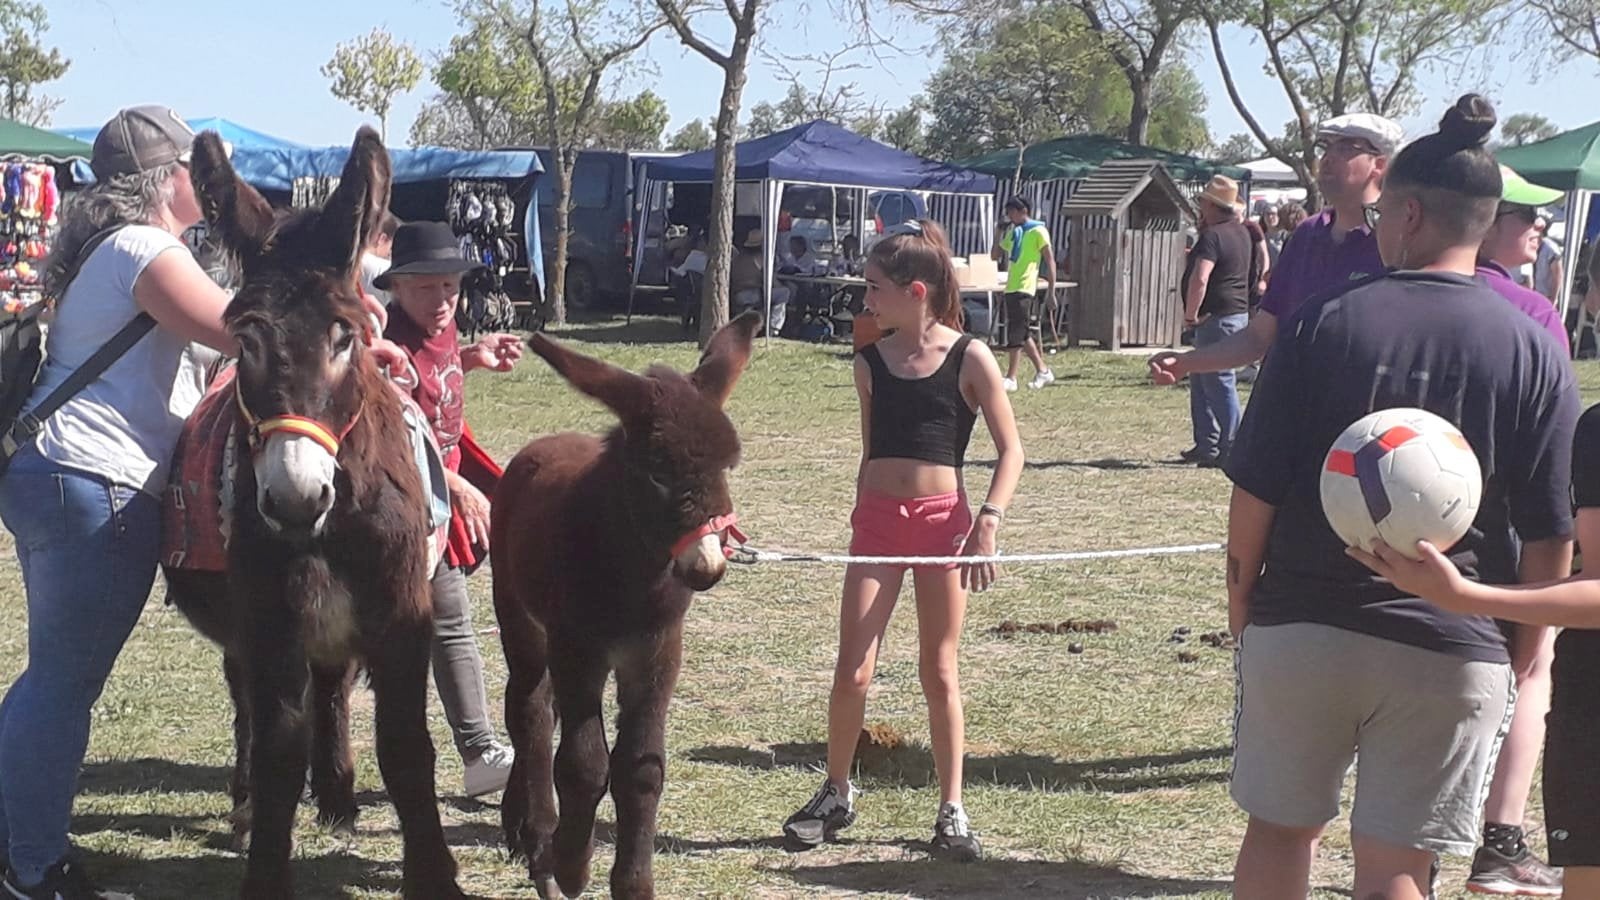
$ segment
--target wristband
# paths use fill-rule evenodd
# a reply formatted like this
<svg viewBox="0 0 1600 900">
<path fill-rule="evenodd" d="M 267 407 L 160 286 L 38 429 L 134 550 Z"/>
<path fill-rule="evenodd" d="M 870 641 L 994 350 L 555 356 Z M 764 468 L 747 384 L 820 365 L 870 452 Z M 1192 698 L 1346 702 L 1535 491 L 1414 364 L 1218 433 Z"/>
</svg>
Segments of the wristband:
<svg viewBox="0 0 1600 900">
<path fill-rule="evenodd" d="M 1004 515 L 1004 511 L 999 507 L 993 504 L 985 503 L 981 505 L 978 516 L 981 517 L 987 515 L 993 516 L 998 522 L 1003 521 Z"/>
</svg>

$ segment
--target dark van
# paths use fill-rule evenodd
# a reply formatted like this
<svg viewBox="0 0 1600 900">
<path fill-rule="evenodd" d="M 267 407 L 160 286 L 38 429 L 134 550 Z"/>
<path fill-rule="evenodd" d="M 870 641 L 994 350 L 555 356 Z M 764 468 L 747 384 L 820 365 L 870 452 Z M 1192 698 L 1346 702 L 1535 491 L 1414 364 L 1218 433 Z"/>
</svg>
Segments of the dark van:
<svg viewBox="0 0 1600 900">
<path fill-rule="evenodd" d="M 579 152 L 573 172 L 572 187 L 571 233 L 565 291 L 568 309 L 580 309 L 619 305 L 626 301 L 632 280 L 634 173 L 640 160 L 647 155 L 622 151 L 595 150 Z M 545 170 L 537 185 L 538 214 L 547 278 L 553 278 L 556 244 L 555 192 L 556 172 L 549 148 L 535 148 Z"/>
</svg>

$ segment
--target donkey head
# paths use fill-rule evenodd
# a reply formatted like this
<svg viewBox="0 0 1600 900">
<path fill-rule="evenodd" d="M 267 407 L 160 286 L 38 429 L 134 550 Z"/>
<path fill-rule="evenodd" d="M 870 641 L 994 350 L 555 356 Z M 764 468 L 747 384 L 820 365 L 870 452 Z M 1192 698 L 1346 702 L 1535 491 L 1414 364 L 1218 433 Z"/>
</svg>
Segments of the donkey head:
<svg viewBox="0 0 1600 900">
<path fill-rule="evenodd" d="M 750 357 L 753 336 L 762 322 L 758 313 L 747 312 L 718 331 L 706 348 L 697 368 L 687 376 L 663 366 L 653 366 L 641 376 L 574 352 L 539 334 L 530 339 L 529 346 L 577 389 L 605 403 L 618 417 L 622 427 L 611 436 L 608 452 L 620 454 L 626 478 L 626 501 L 636 529 L 648 547 L 668 550 L 674 575 L 695 591 L 709 590 L 726 572 L 725 534 L 732 525 L 733 509 L 727 474 L 740 458 L 739 436 L 722 409 Z"/>
<path fill-rule="evenodd" d="M 239 263 L 240 287 L 224 315 L 226 326 L 240 346 L 236 379 L 239 407 L 252 427 L 258 511 L 271 529 L 293 537 L 318 535 L 335 501 L 335 475 L 341 442 L 360 418 L 368 391 L 381 388 L 376 368 L 367 357 L 362 333 L 371 327 L 359 293 L 357 274 L 360 255 L 388 204 L 391 176 L 389 157 L 375 131 L 364 126 L 357 134 L 339 185 L 322 209 L 281 216 L 236 175 L 215 132 L 198 135 L 192 153 L 191 176 L 209 228 Z"/>
</svg>

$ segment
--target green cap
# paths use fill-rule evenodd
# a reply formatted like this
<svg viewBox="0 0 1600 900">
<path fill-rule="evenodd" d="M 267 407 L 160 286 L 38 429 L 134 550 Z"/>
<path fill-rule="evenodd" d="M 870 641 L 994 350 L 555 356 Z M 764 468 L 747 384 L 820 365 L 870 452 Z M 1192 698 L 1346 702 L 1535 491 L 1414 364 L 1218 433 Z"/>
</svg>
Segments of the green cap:
<svg viewBox="0 0 1600 900">
<path fill-rule="evenodd" d="M 1506 166 L 1501 165 L 1500 170 L 1503 183 L 1501 202 L 1520 206 L 1537 207 L 1548 205 L 1561 199 L 1564 195 L 1562 191 L 1547 188 L 1531 183 Z"/>
</svg>

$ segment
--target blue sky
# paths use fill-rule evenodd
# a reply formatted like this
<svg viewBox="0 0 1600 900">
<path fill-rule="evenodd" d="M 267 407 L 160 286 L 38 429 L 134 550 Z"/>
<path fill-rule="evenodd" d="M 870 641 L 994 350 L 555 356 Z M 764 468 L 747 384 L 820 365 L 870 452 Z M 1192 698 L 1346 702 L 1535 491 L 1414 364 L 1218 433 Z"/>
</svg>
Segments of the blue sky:
<svg viewBox="0 0 1600 900">
<path fill-rule="evenodd" d="M 70 73 L 44 90 L 66 101 L 55 113 L 53 125 L 99 125 L 121 106 L 150 102 L 166 103 L 187 117 L 222 116 L 271 134 L 312 144 L 345 143 L 366 117 L 330 95 L 320 69 L 338 43 L 381 25 L 429 56 L 443 48 L 456 28 L 454 14 L 443 0 L 388 0 L 382 4 L 299 0 L 219 3 L 207 0 L 49 0 L 51 28 L 47 39 L 73 60 Z M 1407 120 L 1408 132 L 1419 132 L 1457 95 L 1471 88 L 1489 93 L 1504 114 L 1535 111 L 1568 128 L 1600 118 L 1600 107 L 1581 98 L 1600 96 L 1600 63 L 1580 62 L 1542 72 L 1536 81 L 1513 65 L 1514 48 L 1468 73 L 1431 73 L 1423 80 L 1424 114 Z M 641 66 L 620 87 L 630 91 L 648 87 L 667 99 L 675 127 L 691 119 L 714 117 L 721 86 L 720 72 L 664 33 L 648 44 Z M 926 53 L 885 53 L 861 60 L 868 68 L 848 74 L 869 94 L 897 107 L 918 90 L 939 59 Z M 1280 87 L 1260 69 L 1261 58 L 1243 34 L 1229 35 L 1230 57 L 1245 99 L 1274 132 L 1290 117 Z M 804 21 L 794 0 L 773 0 L 782 24 L 767 31 L 766 46 L 775 51 L 830 46 L 832 22 L 817 14 Z M 1246 129 L 1228 101 L 1208 50 L 1198 46 L 1190 56 L 1210 95 L 1208 118 L 1217 139 Z M 788 85 L 774 65 L 760 60 L 751 73 L 744 106 L 780 97 Z M 397 100 L 390 122 L 390 136 L 402 142 L 419 107 L 433 92 L 427 80 L 416 91 Z M 903 22 L 893 28 L 897 44 L 912 48 L 930 43 L 927 30 Z M 823 0 L 812 0 L 811 9 L 825 7 Z"/>
</svg>

